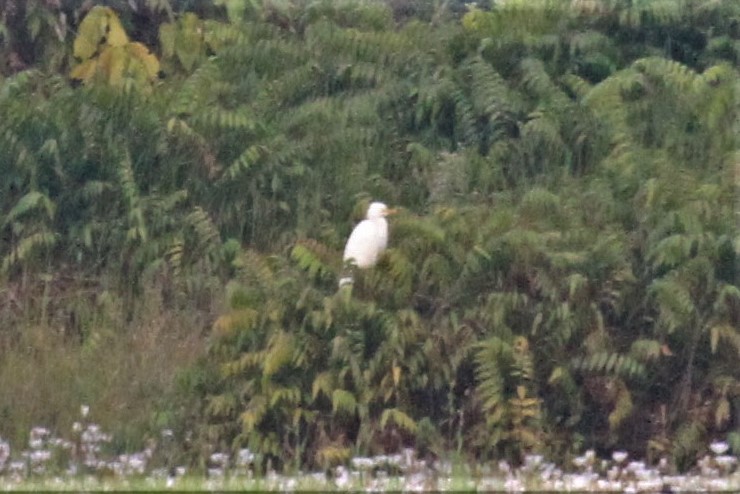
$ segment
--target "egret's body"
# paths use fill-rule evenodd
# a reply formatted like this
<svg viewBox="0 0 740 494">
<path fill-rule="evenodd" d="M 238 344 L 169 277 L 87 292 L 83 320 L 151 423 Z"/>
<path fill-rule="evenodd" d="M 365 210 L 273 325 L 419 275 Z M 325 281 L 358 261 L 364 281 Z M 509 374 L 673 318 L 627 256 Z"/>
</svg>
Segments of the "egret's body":
<svg viewBox="0 0 740 494">
<path fill-rule="evenodd" d="M 353 230 L 346 244 L 343 258 L 345 263 L 350 263 L 361 269 L 365 269 L 374 266 L 387 246 L 388 240 L 388 224 L 385 217 L 393 212 L 384 204 L 379 202 L 373 202 L 368 208 L 366 219 L 360 222 Z M 340 285 L 353 282 L 351 276 L 340 279 Z"/>
</svg>

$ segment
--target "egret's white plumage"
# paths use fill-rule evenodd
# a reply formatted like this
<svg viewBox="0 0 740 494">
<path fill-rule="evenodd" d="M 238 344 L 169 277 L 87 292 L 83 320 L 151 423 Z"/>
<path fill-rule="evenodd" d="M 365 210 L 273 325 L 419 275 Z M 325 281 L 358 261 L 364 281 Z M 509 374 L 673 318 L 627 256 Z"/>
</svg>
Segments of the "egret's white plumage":
<svg viewBox="0 0 740 494">
<path fill-rule="evenodd" d="M 365 220 L 361 221 L 353 230 L 346 244 L 343 258 L 345 263 L 349 262 L 359 268 L 365 269 L 374 266 L 382 253 L 386 249 L 388 241 L 388 224 L 385 217 L 393 212 L 386 205 L 380 202 L 372 202 L 368 208 Z M 340 279 L 340 286 L 352 282 L 351 276 Z"/>
</svg>

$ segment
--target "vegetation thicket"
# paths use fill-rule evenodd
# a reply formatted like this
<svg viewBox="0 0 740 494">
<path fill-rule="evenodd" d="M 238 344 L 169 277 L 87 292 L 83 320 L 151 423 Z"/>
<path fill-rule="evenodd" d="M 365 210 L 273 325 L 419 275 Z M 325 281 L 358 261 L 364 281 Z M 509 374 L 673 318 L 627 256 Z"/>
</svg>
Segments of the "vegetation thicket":
<svg viewBox="0 0 740 494">
<path fill-rule="evenodd" d="M 466 7 L 460 2 L 247 0 L 102 2 L 0 1 L 0 366 L 0 436 L 20 441 L 34 423 L 66 429 L 84 402 L 115 435 L 114 448 L 137 447 L 164 427 L 173 428 L 192 462 L 216 449 L 246 447 L 281 467 L 328 467 L 360 454 L 391 452 L 410 445 L 429 457 L 453 453 L 480 461 L 538 452 L 563 460 L 589 446 L 604 451 L 622 447 L 651 460 L 666 457 L 680 469 L 692 464 L 714 438 L 725 438 L 740 453 L 739 115 L 740 3 L 697 0 L 502 0 Z M 373 198 L 404 209 L 390 221 L 390 246 L 376 267 L 358 274 L 352 289 L 336 290 L 344 241 Z"/>
</svg>

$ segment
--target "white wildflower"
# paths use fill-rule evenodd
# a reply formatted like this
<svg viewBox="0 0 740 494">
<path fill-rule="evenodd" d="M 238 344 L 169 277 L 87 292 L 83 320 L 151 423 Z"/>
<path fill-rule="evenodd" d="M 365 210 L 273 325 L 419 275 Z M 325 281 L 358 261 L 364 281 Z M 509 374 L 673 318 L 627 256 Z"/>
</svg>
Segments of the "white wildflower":
<svg viewBox="0 0 740 494">
<path fill-rule="evenodd" d="M 715 441 L 710 444 L 710 450 L 717 455 L 723 455 L 729 448 L 729 446 L 727 442 L 719 441 Z"/>
<path fill-rule="evenodd" d="M 731 467 L 737 462 L 737 458 L 733 456 L 729 455 L 720 455 L 715 457 L 715 462 L 721 467 L 726 469 Z"/>
<path fill-rule="evenodd" d="M 533 454 L 525 455 L 524 462 L 524 467 L 530 469 L 534 469 L 541 465 L 543 459 L 542 455 Z"/>
<path fill-rule="evenodd" d="M 375 462 L 372 458 L 362 457 L 355 457 L 357 458 L 352 458 L 351 463 L 352 467 L 357 470 L 361 470 L 365 471 L 370 470 L 375 466 Z"/>
<path fill-rule="evenodd" d="M 624 462 L 628 457 L 628 453 L 624 451 L 616 451 L 612 453 L 612 459 L 616 462 L 620 464 Z"/>
<path fill-rule="evenodd" d="M 255 456 L 248 448 L 244 448 L 239 450 L 237 457 L 237 465 L 244 467 L 253 463 Z"/>
<path fill-rule="evenodd" d="M 11 451 L 9 443 L 1 439 L 0 440 L 0 470 L 3 470 L 8 459 L 9 459 Z"/>
<path fill-rule="evenodd" d="M 218 468 L 209 468 L 207 471 L 209 479 L 210 478 L 219 478 L 224 476 L 224 472 L 222 469 Z"/>
<path fill-rule="evenodd" d="M 41 464 L 46 462 L 51 459 L 51 452 L 47 450 L 35 450 L 28 456 L 32 464 Z"/>
<path fill-rule="evenodd" d="M 228 464 L 229 460 L 229 455 L 226 453 L 217 452 L 210 455 L 209 459 L 211 463 L 224 467 Z"/>
</svg>

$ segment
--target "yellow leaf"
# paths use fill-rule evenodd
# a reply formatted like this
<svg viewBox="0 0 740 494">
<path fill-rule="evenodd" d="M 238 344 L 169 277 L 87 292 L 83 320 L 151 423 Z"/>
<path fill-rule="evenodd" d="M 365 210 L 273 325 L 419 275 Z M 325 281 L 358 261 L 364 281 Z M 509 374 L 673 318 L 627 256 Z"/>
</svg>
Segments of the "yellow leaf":
<svg viewBox="0 0 740 494">
<path fill-rule="evenodd" d="M 722 398 L 719 402 L 716 409 L 715 414 L 715 425 L 718 429 L 722 429 L 727 423 L 730 418 L 730 403 L 726 398 Z"/>
<path fill-rule="evenodd" d="M 112 9 L 106 7 L 107 13 L 106 17 L 107 23 L 107 32 L 106 41 L 109 46 L 118 47 L 127 45 L 129 41 L 125 31 L 120 22 L 118 17 Z"/>
<path fill-rule="evenodd" d="M 272 376 L 290 362 L 292 358 L 294 349 L 294 338 L 292 334 L 282 331 L 271 337 L 270 347 L 264 361 L 263 372 L 264 376 Z"/>
<path fill-rule="evenodd" d="M 527 391 L 526 392 L 526 387 L 519 385 L 516 389 L 518 398 L 522 400 L 526 397 Z"/>
<path fill-rule="evenodd" d="M 395 365 L 392 368 L 392 370 L 394 386 L 398 386 L 398 385 L 400 381 L 401 373 L 401 369 L 399 366 Z"/>
<path fill-rule="evenodd" d="M 564 375 L 564 371 L 562 367 L 555 367 L 551 373 L 550 377 L 548 379 L 548 384 L 554 384 L 561 380 L 562 379 Z"/>
<path fill-rule="evenodd" d="M 73 52 L 74 56 L 82 60 L 90 58 L 96 53 L 100 44 L 105 36 L 109 8 L 100 6 L 95 6 L 87 14 L 80 24 L 77 37 L 75 38 L 73 46 Z"/>
<path fill-rule="evenodd" d="M 137 42 L 134 42 L 126 45 L 131 57 L 139 62 L 145 70 L 147 77 L 154 80 L 158 75 L 160 68 L 159 61 L 156 56 L 150 53 L 147 47 L 141 43 Z"/>
<path fill-rule="evenodd" d="M 123 78 L 125 66 L 126 66 L 126 55 L 122 48 L 118 47 L 108 47 L 99 55 L 99 67 L 105 76 L 106 79 L 111 85 L 116 86 L 120 85 Z"/>
<path fill-rule="evenodd" d="M 98 60 L 94 59 L 89 59 L 84 62 L 77 65 L 71 70 L 70 75 L 71 79 L 83 80 L 81 81 L 87 82 L 91 80 L 95 73 L 97 69 Z"/>
<path fill-rule="evenodd" d="M 404 412 L 396 408 L 389 409 L 385 409 L 381 415 L 380 426 L 382 430 L 388 425 L 389 421 L 391 422 L 401 429 L 411 433 L 415 433 L 417 429 L 417 425 L 415 421 Z"/>
<path fill-rule="evenodd" d="M 333 385 L 333 380 L 332 376 L 329 372 L 325 371 L 318 374 L 315 378 L 312 385 L 312 398 L 315 399 L 318 397 L 319 393 L 323 393 L 327 398 L 331 397 L 331 393 Z"/>
<path fill-rule="evenodd" d="M 250 410 L 246 410 L 248 411 L 243 412 L 241 416 L 242 426 L 244 432 L 249 432 L 253 430 L 258 420 L 258 418 L 254 412 Z"/>
</svg>

